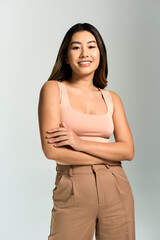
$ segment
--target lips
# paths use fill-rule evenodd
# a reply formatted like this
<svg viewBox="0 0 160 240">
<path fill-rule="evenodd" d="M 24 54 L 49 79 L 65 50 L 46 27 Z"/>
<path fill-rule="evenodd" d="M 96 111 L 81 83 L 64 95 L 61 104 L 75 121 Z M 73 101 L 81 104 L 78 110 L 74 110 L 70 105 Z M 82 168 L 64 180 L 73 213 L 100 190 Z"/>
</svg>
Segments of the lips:
<svg viewBox="0 0 160 240">
<path fill-rule="evenodd" d="M 78 65 L 85 66 L 89 66 L 91 63 L 91 61 L 82 61 L 78 63 L 80 64 Z"/>
<path fill-rule="evenodd" d="M 91 61 L 80 61 L 79 64 L 84 63 L 91 63 Z"/>
</svg>

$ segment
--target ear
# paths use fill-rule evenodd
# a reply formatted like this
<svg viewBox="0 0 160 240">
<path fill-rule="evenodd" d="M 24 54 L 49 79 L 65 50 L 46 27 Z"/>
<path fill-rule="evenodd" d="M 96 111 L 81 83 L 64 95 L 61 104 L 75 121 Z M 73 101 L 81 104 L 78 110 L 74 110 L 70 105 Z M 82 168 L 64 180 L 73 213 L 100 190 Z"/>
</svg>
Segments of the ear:
<svg viewBox="0 0 160 240">
<path fill-rule="evenodd" d="M 67 55 L 65 55 L 65 61 L 68 65 L 69 64 L 69 60 Z"/>
</svg>

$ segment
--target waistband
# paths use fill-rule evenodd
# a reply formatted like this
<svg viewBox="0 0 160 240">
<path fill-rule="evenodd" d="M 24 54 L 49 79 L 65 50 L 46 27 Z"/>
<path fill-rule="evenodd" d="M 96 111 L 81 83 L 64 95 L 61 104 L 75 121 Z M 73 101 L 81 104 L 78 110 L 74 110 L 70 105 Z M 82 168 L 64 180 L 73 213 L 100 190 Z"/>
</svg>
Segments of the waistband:
<svg viewBox="0 0 160 240">
<path fill-rule="evenodd" d="M 62 165 L 57 163 L 56 168 L 57 173 L 64 174 L 71 176 L 77 174 L 93 174 L 93 171 L 96 172 L 101 170 L 105 168 L 115 167 L 117 166 L 121 166 L 122 168 L 122 166 L 121 162 L 117 162 L 113 164 L 104 163 L 100 164 L 81 165 Z"/>
</svg>

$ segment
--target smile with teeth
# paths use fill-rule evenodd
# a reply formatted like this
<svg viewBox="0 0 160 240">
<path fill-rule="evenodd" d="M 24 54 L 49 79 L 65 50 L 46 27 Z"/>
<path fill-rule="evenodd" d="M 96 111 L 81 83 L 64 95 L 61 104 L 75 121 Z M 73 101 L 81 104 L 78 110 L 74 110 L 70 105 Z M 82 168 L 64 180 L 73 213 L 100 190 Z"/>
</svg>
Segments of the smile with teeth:
<svg viewBox="0 0 160 240">
<path fill-rule="evenodd" d="M 91 61 L 82 61 L 78 63 L 81 65 L 84 66 L 89 66 L 91 63 Z"/>
</svg>

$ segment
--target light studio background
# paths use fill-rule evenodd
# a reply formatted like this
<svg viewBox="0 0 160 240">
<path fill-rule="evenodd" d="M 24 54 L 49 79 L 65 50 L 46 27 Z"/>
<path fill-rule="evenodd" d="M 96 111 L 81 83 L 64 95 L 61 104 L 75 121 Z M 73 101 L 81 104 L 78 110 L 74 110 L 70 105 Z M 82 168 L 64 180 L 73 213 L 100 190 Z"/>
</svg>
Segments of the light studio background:
<svg viewBox="0 0 160 240">
<path fill-rule="evenodd" d="M 0 159 L 1 163 L 0 172 L 0 238 L 4 240 L 47 240 L 50 229 L 51 211 L 53 206 L 52 197 L 52 191 L 56 172 L 55 168 L 56 162 L 45 158 L 41 148 L 38 121 L 38 114 L 37 109 L 40 89 L 51 73 L 60 45 L 65 33 L 70 27 L 79 22 L 87 22 L 93 24 L 100 32 L 106 44 L 109 70 L 108 77 L 108 89 L 114 91 L 119 94 L 123 102 L 130 127 L 133 135 L 135 146 L 135 157 L 131 162 L 123 161 L 123 166 L 129 179 L 135 199 L 136 234 L 136 240 L 160 240 L 159 224 L 160 220 L 159 209 L 160 195 L 159 190 L 160 174 L 159 139 L 160 133 L 159 124 L 160 120 L 159 107 L 159 83 L 160 69 L 159 65 L 160 53 L 159 45 L 160 39 L 160 1 L 156 0 L 120 0 L 77 1 L 73 0 L 66 1 L 44 0 L 14 0 L 0 0 L 0 7 L 0 47 L 1 57 L 0 64 L 1 68 L 0 75 L 0 114 L 1 118 Z M 111 141 L 115 141 L 112 135 Z"/>
</svg>

